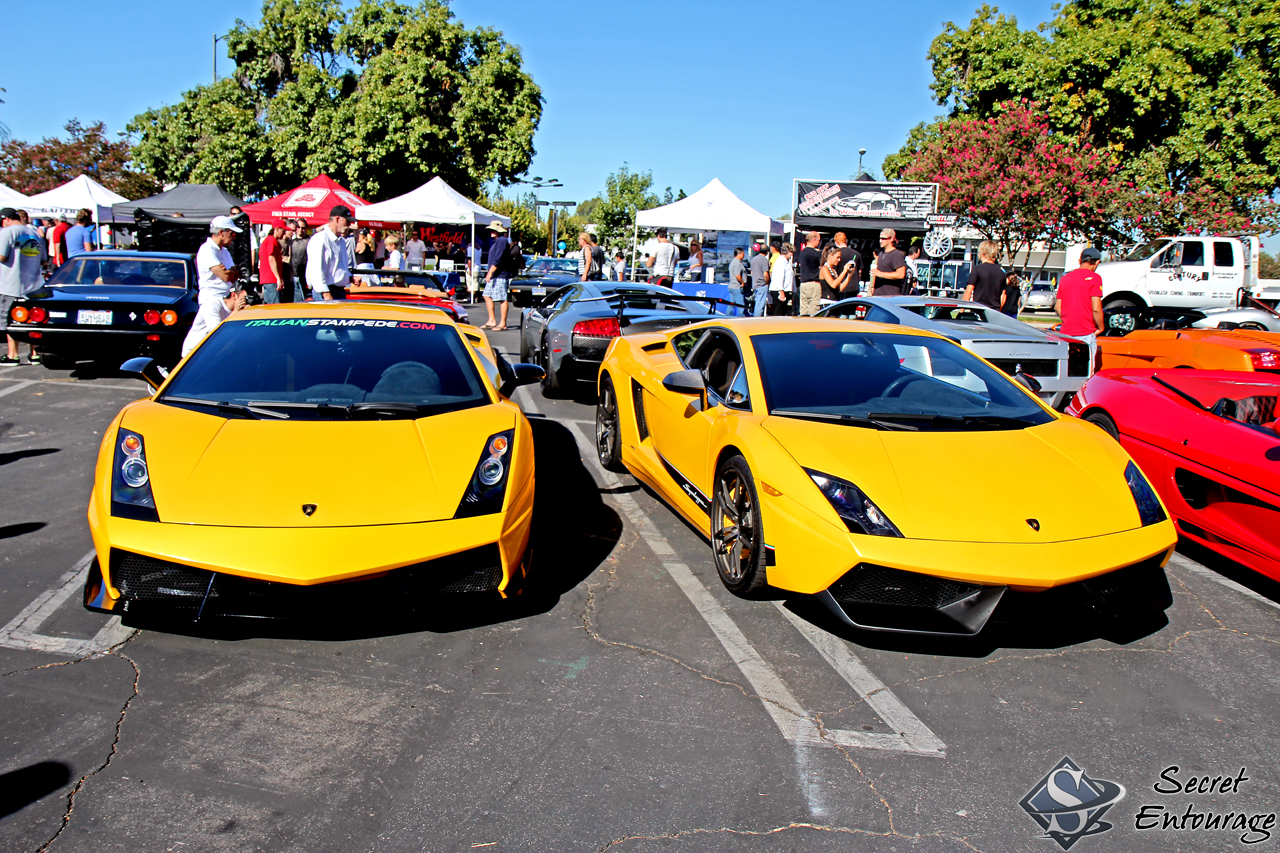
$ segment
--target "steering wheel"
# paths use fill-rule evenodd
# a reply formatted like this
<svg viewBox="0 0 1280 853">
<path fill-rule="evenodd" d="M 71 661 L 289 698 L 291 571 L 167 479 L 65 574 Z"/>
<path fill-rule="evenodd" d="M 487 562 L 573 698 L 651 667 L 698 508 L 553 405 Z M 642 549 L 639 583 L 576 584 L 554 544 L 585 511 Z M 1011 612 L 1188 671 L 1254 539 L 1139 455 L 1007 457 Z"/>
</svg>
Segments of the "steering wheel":
<svg viewBox="0 0 1280 853">
<path fill-rule="evenodd" d="M 900 396 L 905 387 L 914 382 L 925 379 L 924 376 L 908 374 L 900 377 L 893 381 L 880 396 L 885 397 L 896 397 Z"/>
</svg>

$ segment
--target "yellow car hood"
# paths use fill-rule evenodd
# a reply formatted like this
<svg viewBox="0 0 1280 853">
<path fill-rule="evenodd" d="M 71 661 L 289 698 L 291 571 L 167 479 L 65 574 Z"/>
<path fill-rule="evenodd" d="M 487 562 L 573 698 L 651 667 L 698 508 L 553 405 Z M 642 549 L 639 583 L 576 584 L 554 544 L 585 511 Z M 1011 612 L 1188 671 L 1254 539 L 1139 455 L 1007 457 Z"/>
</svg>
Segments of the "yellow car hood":
<svg viewBox="0 0 1280 853">
<path fill-rule="evenodd" d="M 772 416 L 763 425 L 802 466 L 853 482 L 875 502 L 908 538 L 987 543 L 1044 543 L 1100 536 L 1138 528 L 1142 525 L 1123 475 L 1128 458 L 1119 445 L 1089 425 L 1070 419 L 1058 419 L 1040 426 L 1018 430 L 912 432 L 875 430 Z M 1037 531 L 1027 519 L 1038 521 Z"/>
<path fill-rule="evenodd" d="M 167 523 L 254 527 L 324 527 L 411 523 L 453 518 L 489 436 L 515 426 L 512 412 L 492 404 L 415 420 L 344 421 L 256 420 L 229 419 L 155 403 L 144 403 L 128 412 L 121 425 L 142 435 L 160 521 Z M 304 503 L 317 506 L 311 517 L 302 512 Z"/>
</svg>

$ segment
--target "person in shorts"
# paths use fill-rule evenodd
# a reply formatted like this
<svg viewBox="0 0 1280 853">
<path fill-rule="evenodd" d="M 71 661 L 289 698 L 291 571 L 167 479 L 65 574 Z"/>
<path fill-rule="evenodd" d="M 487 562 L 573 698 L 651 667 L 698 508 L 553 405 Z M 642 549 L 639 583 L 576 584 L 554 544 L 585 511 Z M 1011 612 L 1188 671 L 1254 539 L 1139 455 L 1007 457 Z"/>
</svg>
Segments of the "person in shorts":
<svg viewBox="0 0 1280 853">
<path fill-rule="evenodd" d="M 44 252 L 40 238 L 31 233 L 21 220 L 18 211 L 7 207 L 0 211 L 0 331 L 7 331 L 10 310 L 15 300 L 39 288 L 42 283 L 41 265 Z M 13 337 L 7 335 L 7 353 L 0 358 L 1 365 L 16 365 L 20 363 L 17 342 Z M 39 363 L 40 358 L 31 347 L 30 356 L 31 363 Z"/>
<path fill-rule="evenodd" d="M 500 220 L 495 219 L 490 224 L 488 229 L 493 240 L 489 250 L 489 262 L 483 295 L 488 313 L 488 321 L 480 327 L 496 331 L 506 331 L 509 308 L 508 291 L 510 281 L 518 267 L 513 256 L 515 249 L 507 234 L 507 230 Z M 495 321 L 495 302 L 499 305 L 500 321 Z"/>
</svg>

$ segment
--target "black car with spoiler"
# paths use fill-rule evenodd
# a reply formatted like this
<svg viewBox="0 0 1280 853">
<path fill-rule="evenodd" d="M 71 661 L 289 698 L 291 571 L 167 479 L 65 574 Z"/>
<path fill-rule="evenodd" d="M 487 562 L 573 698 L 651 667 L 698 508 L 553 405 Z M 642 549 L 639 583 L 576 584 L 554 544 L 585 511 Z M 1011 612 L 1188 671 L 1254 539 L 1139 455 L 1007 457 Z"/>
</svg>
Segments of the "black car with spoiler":
<svg viewBox="0 0 1280 853">
<path fill-rule="evenodd" d="M 11 307 L 9 335 L 35 346 L 47 368 L 64 370 L 80 360 L 102 360 L 115 366 L 128 357 L 147 356 L 168 367 L 180 361 L 181 346 L 198 310 L 196 273 L 192 255 L 164 252 L 97 251 L 73 257 L 57 269 L 43 286 Z"/>
<path fill-rule="evenodd" d="M 727 315 L 740 317 L 745 311 L 739 294 L 736 301 L 683 294 L 668 288 L 643 283 L 588 281 L 568 284 L 556 289 L 523 310 L 521 316 L 520 361 L 538 364 L 544 368 L 543 393 L 548 396 L 581 381 L 594 383 L 606 351 L 613 339 L 621 335 L 651 333 Z"/>
</svg>

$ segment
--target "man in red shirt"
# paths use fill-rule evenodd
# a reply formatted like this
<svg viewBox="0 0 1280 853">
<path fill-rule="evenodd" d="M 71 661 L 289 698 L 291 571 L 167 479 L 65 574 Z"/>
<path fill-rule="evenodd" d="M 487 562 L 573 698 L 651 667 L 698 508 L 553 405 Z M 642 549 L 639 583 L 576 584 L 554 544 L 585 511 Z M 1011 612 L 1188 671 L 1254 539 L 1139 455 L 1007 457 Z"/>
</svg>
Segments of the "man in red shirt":
<svg viewBox="0 0 1280 853">
<path fill-rule="evenodd" d="M 65 234 L 70 227 L 65 216 L 60 216 L 48 240 L 48 253 L 51 259 L 52 265 L 55 269 L 66 261 L 66 255 Z"/>
<path fill-rule="evenodd" d="M 285 228 L 280 223 L 272 226 L 270 235 L 259 245 L 259 281 L 262 287 L 263 303 L 274 304 L 281 302 L 281 294 L 284 289 L 284 278 L 282 270 L 282 262 L 283 250 L 280 241 L 283 237 Z"/>
<path fill-rule="evenodd" d="M 1096 336 L 1105 326 L 1102 304 L 1102 280 L 1096 271 L 1101 259 L 1101 253 L 1096 248 L 1088 247 L 1081 252 L 1079 268 L 1068 272 L 1060 279 L 1056 296 L 1055 309 L 1061 319 L 1060 331 L 1064 335 L 1090 344 L 1090 365 L 1094 365 L 1096 350 Z"/>
</svg>

